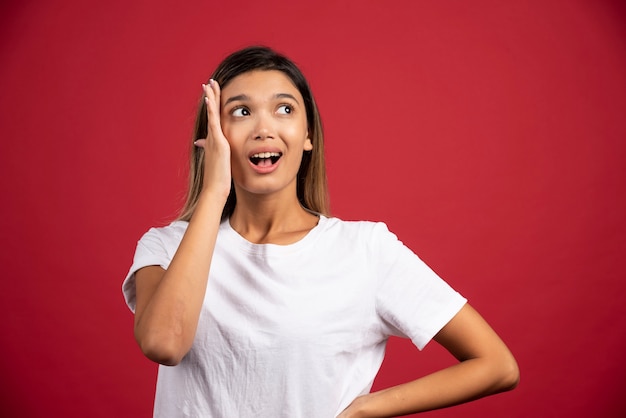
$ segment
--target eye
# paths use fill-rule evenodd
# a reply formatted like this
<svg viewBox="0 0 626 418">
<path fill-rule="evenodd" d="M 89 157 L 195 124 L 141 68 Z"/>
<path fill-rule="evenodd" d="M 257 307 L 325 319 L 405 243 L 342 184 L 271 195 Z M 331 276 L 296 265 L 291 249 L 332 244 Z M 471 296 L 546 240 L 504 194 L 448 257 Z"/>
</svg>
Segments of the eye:
<svg viewBox="0 0 626 418">
<path fill-rule="evenodd" d="M 293 108 L 291 105 L 285 104 L 279 106 L 277 112 L 280 114 L 291 114 L 293 110 Z"/>
<path fill-rule="evenodd" d="M 232 110 L 231 114 L 236 117 L 241 117 L 250 115 L 250 113 L 248 109 L 244 107 L 239 107 Z"/>
</svg>

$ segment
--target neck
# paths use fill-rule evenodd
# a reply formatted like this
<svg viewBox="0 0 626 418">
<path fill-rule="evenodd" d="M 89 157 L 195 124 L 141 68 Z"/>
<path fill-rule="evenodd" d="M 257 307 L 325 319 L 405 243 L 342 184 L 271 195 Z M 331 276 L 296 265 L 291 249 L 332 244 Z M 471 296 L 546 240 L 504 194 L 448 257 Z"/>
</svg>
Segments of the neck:
<svg viewBox="0 0 626 418">
<path fill-rule="evenodd" d="M 302 207 L 297 199 L 295 193 L 290 195 L 286 200 L 284 196 L 253 195 L 246 193 L 238 193 L 236 206 L 230 218 L 230 224 L 232 228 L 249 241 L 257 244 L 270 243 L 284 245 L 290 244 L 303 238 L 317 224 L 319 218 Z"/>
</svg>

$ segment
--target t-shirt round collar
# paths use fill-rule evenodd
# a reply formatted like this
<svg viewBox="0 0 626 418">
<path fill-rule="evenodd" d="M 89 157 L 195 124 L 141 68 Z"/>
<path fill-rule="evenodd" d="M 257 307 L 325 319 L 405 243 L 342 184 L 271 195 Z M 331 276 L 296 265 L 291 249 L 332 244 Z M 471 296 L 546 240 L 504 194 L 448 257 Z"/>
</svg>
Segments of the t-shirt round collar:
<svg viewBox="0 0 626 418">
<path fill-rule="evenodd" d="M 244 251 L 251 254 L 261 254 L 265 256 L 282 256 L 298 252 L 313 245 L 319 235 L 325 228 L 329 219 L 323 215 L 319 215 L 319 222 L 302 238 L 294 243 L 285 245 L 273 244 L 269 243 L 263 244 L 257 244 L 249 241 L 232 228 L 229 219 L 225 219 L 220 226 L 220 232 L 221 238 L 225 239 L 231 244 Z"/>
</svg>

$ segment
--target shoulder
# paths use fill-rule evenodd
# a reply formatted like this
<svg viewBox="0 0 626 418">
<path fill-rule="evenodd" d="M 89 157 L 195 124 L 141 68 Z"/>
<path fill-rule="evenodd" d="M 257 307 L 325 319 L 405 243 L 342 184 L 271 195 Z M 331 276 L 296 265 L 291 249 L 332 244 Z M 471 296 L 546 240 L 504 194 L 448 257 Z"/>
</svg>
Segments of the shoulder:
<svg viewBox="0 0 626 418">
<path fill-rule="evenodd" d="M 159 246 L 167 248 L 177 247 L 181 240 L 188 226 L 188 222 L 184 221 L 175 221 L 166 226 L 150 228 L 140 239 L 139 243 L 148 247 Z"/>
<path fill-rule="evenodd" d="M 384 222 L 345 220 L 334 217 L 326 219 L 324 231 L 327 235 L 336 235 L 354 242 L 362 242 L 376 244 L 382 241 L 391 240 L 396 241 L 397 237 L 389 231 L 388 227 Z"/>
</svg>

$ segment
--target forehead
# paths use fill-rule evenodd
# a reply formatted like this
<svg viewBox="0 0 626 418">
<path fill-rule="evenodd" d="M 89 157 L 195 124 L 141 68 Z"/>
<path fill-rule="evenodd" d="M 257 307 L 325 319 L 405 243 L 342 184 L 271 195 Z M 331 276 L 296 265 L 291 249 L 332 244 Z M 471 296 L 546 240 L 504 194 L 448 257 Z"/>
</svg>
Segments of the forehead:
<svg viewBox="0 0 626 418">
<path fill-rule="evenodd" d="M 281 71 L 275 70 L 254 70 L 239 75 L 233 78 L 222 90 L 221 98 L 222 102 L 227 101 L 229 97 L 243 95 L 253 98 L 260 98 L 258 99 L 273 97 L 281 93 L 289 93 L 302 102 L 302 97 L 298 90 L 289 77 Z"/>
</svg>

